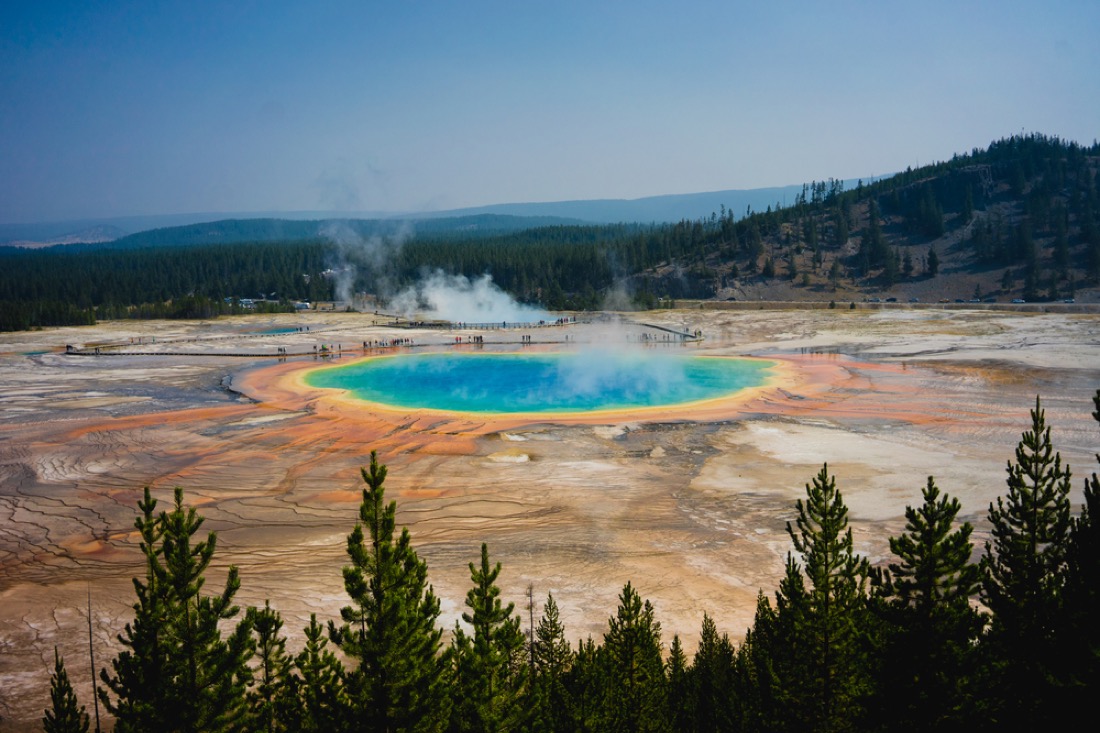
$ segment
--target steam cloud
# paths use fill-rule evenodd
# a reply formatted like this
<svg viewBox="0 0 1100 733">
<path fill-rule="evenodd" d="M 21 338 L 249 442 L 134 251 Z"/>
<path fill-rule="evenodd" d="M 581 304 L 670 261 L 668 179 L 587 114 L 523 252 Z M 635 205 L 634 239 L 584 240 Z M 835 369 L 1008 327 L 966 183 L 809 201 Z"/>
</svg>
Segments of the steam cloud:
<svg viewBox="0 0 1100 733">
<path fill-rule="evenodd" d="M 429 276 L 390 299 L 390 307 L 399 314 L 411 318 L 419 314 L 434 318 L 440 318 L 454 322 L 485 323 L 507 322 L 516 323 L 552 320 L 550 314 L 541 309 L 519 303 L 495 284 L 488 273 L 472 280 L 460 275 L 450 275 L 438 270 Z"/>
<path fill-rule="evenodd" d="M 619 391 L 627 398 L 633 400 L 649 394 L 667 394 L 683 385 L 688 379 L 683 359 L 671 354 L 660 354 L 638 348 L 602 346 L 589 344 L 575 352 L 575 358 L 559 361 L 557 382 L 572 394 L 590 397 L 609 392 Z"/>
<path fill-rule="evenodd" d="M 541 309 L 519 303 L 495 284 L 488 273 L 472 280 L 462 275 L 450 275 L 438 270 L 422 278 L 420 282 L 395 293 L 392 263 L 404 245 L 413 235 L 412 226 L 406 222 L 392 235 L 364 237 L 346 222 L 329 222 L 319 232 L 336 246 L 329 275 L 333 278 L 337 300 L 351 303 L 355 282 L 364 269 L 373 281 L 374 293 L 387 302 L 387 308 L 407 318 L 421 317 L 471 323 L 493 323 L 500 322 L 521 323 L 552 319 L 549 313 Z"/>
<path fill-rule="evenodd" d="M 328 222 L 320 231 L 320 235 L 330 240 L 335 246 L 334 261 L 331 266 L 337 300 L 351 302 L 355 282 L 361 269 L 367 270 L 373 278 L 377 290 L 382 294 L 390 289 L 392 272 L 390 264 L 413 234 L 412 226 L 406 222 L 401 224 L 395 233 L 387 236 L 375 235 L 364 237 L 346 222 Z"/>
</svg>

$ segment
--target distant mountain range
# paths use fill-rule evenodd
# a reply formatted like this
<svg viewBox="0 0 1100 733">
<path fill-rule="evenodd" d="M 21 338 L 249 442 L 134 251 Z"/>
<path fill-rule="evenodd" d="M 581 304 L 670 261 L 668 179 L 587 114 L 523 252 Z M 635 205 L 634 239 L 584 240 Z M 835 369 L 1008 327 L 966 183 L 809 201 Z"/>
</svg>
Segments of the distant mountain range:
<svg viewBox="0 0 1100 733">
<path fill-rule="evenodd" d="M 720 214 L 723 207 L 741 218 L 749 207 L 754 211 L 763 211 L 768 207 L 791 205 L 802 190 L 802 184 L 788 186 L 742 190 L 731 190 L 686 194 L 673 194 L 631 199 L 603 199 L 532 203 L 501 204 L 411 215 L 408 218 L 419 219 L 443 216 L 450 217 L 484 214 L 519 216 L 550 216 L 574 219 L 589 223 L 672 223 L 709 217 L 712 213 Z M 856 185 L 856 179 L 843 182 L 846 188 Z"/>
<path fill-rule="evenodd" d="M 508 203 L 431 212 L 343 212 L 321 211 L 265 212 L 214 212 L 125 217 L 23 224 L 0 224 L 0 245 L 38 247 L 65 244 L 108 242 L 141 232 L 230 220 L 259 220 L 289 222 L 281 228 L 297 232 L 303 228 L 288 223 L 363 220 L 394 222 L 435 220 L 434 224 L 417 226 L 416 230 L 446 230 L 453 220 L 455 227 L 481 226 L 481 230 L 513 230 L 517 228 L 561 224 L 663 223 L 705 218 L 725 208 L 739 218 L 750 208 L 754 211 L 791 204 L 802 190 L 802 184 L 779 187 L 654 196 L 635 199 L 603 199 L 550 202 Z M 856 184 L 856 179 L 844 182 L 846 189 Z"/>
</svg>

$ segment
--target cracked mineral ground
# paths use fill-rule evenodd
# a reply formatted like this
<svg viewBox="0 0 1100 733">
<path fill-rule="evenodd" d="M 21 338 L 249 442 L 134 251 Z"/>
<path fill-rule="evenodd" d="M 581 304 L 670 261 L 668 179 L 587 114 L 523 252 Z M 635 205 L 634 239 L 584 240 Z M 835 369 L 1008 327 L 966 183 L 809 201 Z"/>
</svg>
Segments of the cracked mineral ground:
<svg viewBox="0 0 1100 733">
<path fill-rule="evenodd" d="M 360 470 L 374 449 L 390 469 L 387 488 L 440 597 L 445 631 L 458 619 L 481 541 L 502 564 L 502 595 L 522 610 L 527 586 L 533 586 L 537 617 L 548 592 L 553 592 L 571 640 L 601 635 L 627 580 L 655 605 L 666 646 L 677 633 L 691 651 L 705 610 L 734 638 L 740 638 L 752 620 L 758 590 L 773 594 L 791 546 L 785 527 L 806 484 L 826 461 L 849 508 L 857 549 L 878 564 L 888 559 L 888 537 L 901 532 L 906 504 L 918 503 L 927 475 L 962 502 L 962 517 L 976 524 L 976 556 L 986 536 L 988 503 L 1004 491 L 1005 468 L 1039 394 L 1057 447 L 1074 471 L 1075 505 L 1100 443 L 1090 398 L 1100 384 L 1100 316 L 972 311 L 681 311 L 645 313 L 646 324 L 605 322 L 520 331 L 406 330 L 359 313 L 262 316 L 205 322 L 112 322 L 89 327 L 0 335 L 0 716 L 16 729 L 35 727 L 47 704 L 53 645 L 62 651 L 82 703 L 91 706 L 86 607 L 90 589 L 96 662 L 102 668 L 117 651 L 116 636 L 132 616 L 132 577 L 143 572 L 132 521 L 144 486 L 167 507 L 176 485 L 218 533 L 218 552 L 206 588 L 217 589 L 230 563 L 241 567 L 241 605 L 270 603 L 284 615 L 291 648 L 297 650 L 310 612 L 335 620 L 346 601 L 341 579 L 346 537 L 355 523 L 361 488 Z M 394 351 L 377 343 L 412 338 L 405 351 L 482 348 L 491 351 L 579 349 L 592 342 L 636 348 L 650 332 L 648 347 L 695 354 L 767 357 L 781 364 L 774 383 L 738 398 L 682 408 L 555 418 L 491 417 L 375 408 L 303 386 L 301 374 L 325 362 Z M 665 341 L 653 326 L 703 335 L 701 342 Z M 100 348 L 100 356 L 66 354 L 66 347 Z"/>
</svg>

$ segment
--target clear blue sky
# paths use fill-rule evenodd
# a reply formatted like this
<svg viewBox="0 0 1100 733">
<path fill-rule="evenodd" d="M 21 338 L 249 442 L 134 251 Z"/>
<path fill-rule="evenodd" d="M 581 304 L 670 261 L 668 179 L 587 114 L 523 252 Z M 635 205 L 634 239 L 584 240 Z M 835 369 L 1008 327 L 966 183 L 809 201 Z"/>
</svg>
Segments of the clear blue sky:
<svg viewBox="0 0 1100 733">
<path fill-rule="evenodd" d="M 0 223 L 184 212 L 311 210 L 413 211 L 509 202 L 640 196 L 768 186 L 882 174 L 941 159 L 1020 131 L 1041 132 L 1088 144 L 1100 136 L 1100 2 L 967 2 L 680 2 L 369 1 L 335 2 L 71 2 L 8 0 L 0 5 Z"/>
</svg>

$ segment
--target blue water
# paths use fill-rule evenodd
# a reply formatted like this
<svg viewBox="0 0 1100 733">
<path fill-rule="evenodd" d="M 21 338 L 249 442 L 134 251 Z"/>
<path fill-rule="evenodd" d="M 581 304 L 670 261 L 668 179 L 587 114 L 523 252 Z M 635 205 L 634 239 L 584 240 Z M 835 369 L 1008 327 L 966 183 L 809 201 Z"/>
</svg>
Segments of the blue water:
<svg viewBox="0 0 1100 733">
<path fill-rule="evenodd" d="M 550 354 L 423 354 L 373 358 L 345 366 L 317 369 L 305 378 L 310 387 L 348 390 L 354 398 L 404 408 L 422 408 L 468 412 L 509 413 L 571 412 L 665 406 L 721 397 L 765 383 L 773 362 L 720 357 L 685 357 L 642 352 L 625 354 L 611 351 Z"/>
</svg>

